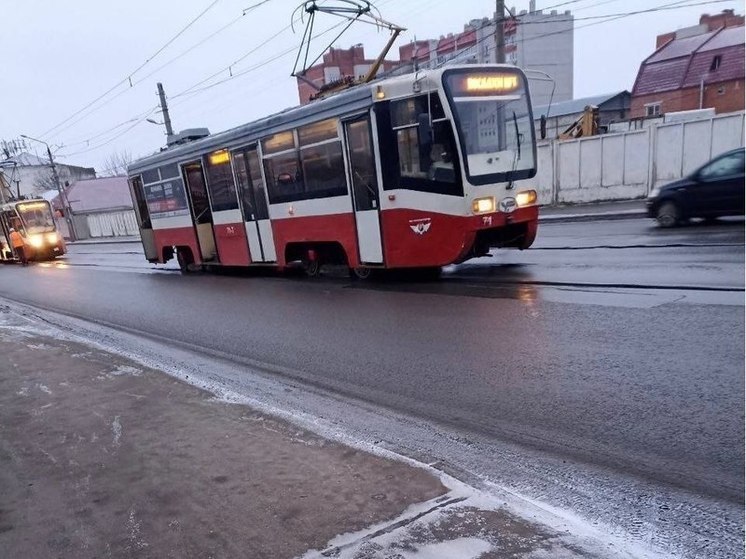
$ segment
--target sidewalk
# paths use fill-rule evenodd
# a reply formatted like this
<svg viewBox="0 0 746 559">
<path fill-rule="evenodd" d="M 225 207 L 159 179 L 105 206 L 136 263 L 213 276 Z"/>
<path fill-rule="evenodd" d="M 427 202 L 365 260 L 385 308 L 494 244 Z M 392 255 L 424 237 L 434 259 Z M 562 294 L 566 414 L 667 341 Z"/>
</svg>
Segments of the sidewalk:
<svg viewBox="0 0 746 559">
<path fill-rule="evenodd" d="M 539 214 L 540 222 L 564 222 L 621 219 L 639 218 L 647 216 L 644 199 L 639 200 L 606 202 L 598 202 L 583 204 L 562 205 L 554 206 L 541 206 Z"/>
<path fill-rule="evenodd" d="M 122 357 L 58 336 L 52 327 L 35 322 L 0 304 L 0 548 L 4 557 L 247 558 L 335 557 L 366 558 L 589 557 L 560 542 L 561 535 L 508 514 L 499 508 L 484 508 L 484 497 L 444 486 L 436 471 L 381 457 L 335 443 L 242 405 L 229 404 L 196 387 Z"/>
</svg>

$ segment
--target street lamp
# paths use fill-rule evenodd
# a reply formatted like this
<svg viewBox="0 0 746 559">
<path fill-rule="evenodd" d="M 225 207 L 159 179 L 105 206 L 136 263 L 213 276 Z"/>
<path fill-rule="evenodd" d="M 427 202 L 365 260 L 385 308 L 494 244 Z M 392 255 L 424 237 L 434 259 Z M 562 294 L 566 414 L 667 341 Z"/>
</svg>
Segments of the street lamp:
<svg viewBox="0 0 746 559">
<path fill-rule="evenodd" d="M 21 134 L 20 137 L 43 144 L 46 146 L 48 156 L 54 179 L 63 207 L 71 241 L 77 240 L 77 236 L 71 213 L 71 208 L 65 192 L 61 185 L 60 181 L 49 144 L 42 140 Z"/>
</svg>

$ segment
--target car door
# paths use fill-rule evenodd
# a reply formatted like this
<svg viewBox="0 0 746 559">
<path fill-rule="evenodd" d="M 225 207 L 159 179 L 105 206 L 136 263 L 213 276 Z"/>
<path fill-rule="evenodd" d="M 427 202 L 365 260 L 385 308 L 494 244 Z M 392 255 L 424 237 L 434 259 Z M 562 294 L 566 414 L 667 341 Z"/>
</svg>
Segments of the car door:
<svg viewBox="0 0 746 559">
<path fill-rule="evenodd" d="M 741 150 L 727 153 L 715 159 L 700 169 L 697 175 L 696 184 L 692 190 L 692 201 L 691 214 L 704 216 L 731 215 L 743 213 L 744 195 L 744 152 Z"/>
</svg>

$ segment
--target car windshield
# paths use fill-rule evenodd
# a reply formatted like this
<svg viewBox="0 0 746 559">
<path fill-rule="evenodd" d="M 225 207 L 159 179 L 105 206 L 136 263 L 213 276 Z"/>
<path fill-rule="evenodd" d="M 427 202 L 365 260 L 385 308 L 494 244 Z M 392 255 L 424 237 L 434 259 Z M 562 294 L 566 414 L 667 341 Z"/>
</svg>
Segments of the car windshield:
<svg viewBox="0 0 746 559">
<path fill-rule="evenodd" d="M 24 224 L 26 230 L 28 234 L 51 232 L 55 231 L 55 224 L 49 204 L 45 202 L 34 202 L 30 203 L 17 205 L 17 210 Z"/>
<path fill-rule="evenodd" d="M 469 178 L 476 184 L 527 178 L 535 174 L 534 132 L 526 85 L 522 73 L 511 69 L 496 69 L 477 73 L 466 70 L 458 70 L 445 73 L 444 82 L 456 121 Z"/>
</svg>

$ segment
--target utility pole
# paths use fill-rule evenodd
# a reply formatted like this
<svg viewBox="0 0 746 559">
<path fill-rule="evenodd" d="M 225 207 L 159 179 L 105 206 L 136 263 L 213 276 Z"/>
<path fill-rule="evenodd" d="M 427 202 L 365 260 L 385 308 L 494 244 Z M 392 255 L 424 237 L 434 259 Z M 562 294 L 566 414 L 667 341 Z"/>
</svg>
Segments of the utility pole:
<svg viewBox="0 0 746 559">
<path fill-rule="evenodd" d="M 76 241 L 77 237 L 70 204 L 65 191 L 62 186 L 59 177 L 49 144 L 41 140 L 25 135 L 21 135 L 21 137 L 44 144 L 46 147 L 49 160 L 53 175 L 53 179 L 56 184 L 61 203 L 62 203 L 66 221 L 68 225 L 68 230 L 71 241 Z"/>
<path fill-rule="evenodd" d="M 496 63 L 505 63 L 505 55 L 504 24 L 504 15 L 505 9 L 504 0 L 496 0 L 496 6 L 495 23 L 496 27 L 495 31 L 496 53 Z"/>
<path fill-rule="evenodd" d="M 167 135 L 167 139 L 174 135 L 168 109 L 166 98 L 162 83 L 158 82 L 157 84 L 159 99 L 160 97 L 161 112 L 162 112 Z"/>
</svg>

